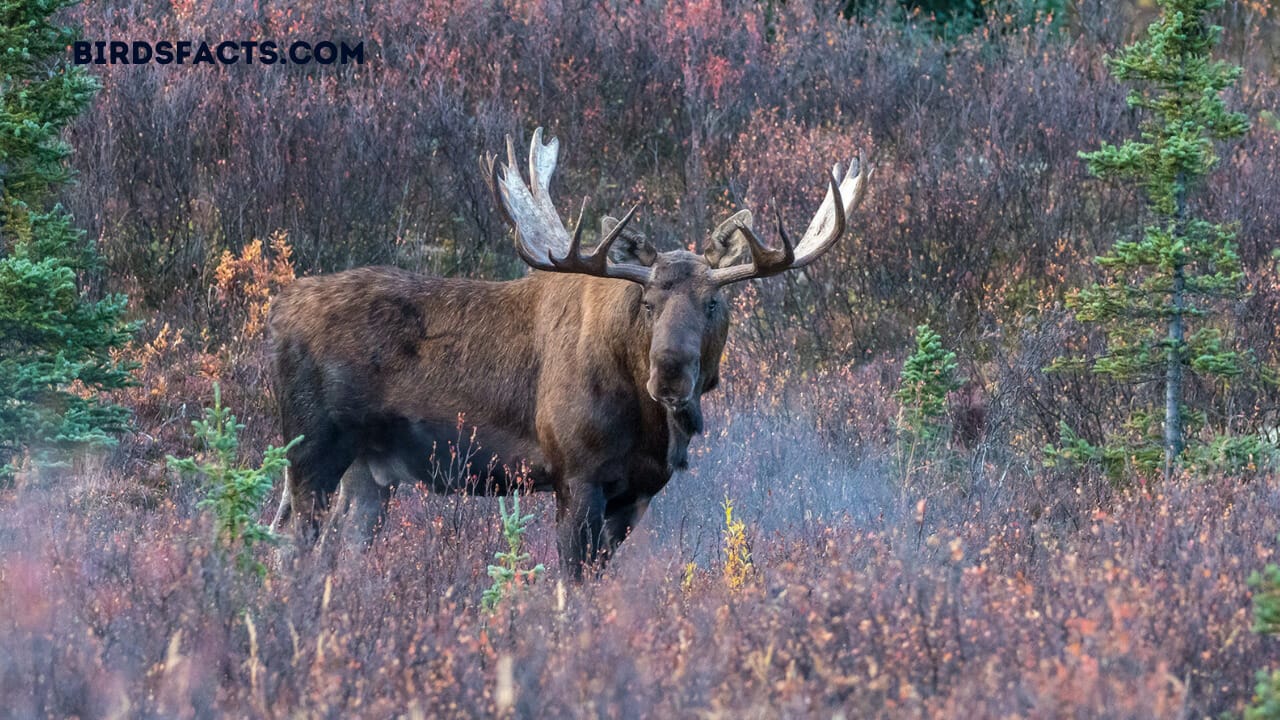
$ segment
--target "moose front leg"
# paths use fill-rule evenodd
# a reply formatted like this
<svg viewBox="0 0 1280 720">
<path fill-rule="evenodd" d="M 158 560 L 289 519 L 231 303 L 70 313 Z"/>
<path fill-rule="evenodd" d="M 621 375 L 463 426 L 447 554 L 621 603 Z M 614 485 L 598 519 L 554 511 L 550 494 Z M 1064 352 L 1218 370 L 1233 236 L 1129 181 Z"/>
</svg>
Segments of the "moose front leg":
<svg viewBox="0 0 1280 720">
<path fill-rule="evenodd" d="M 640 497 L 628 496 L 623 498 L 610 500 L 606 505 L 604 534 L 605 550 L 608 555 L 612 555 L 613 551 L 627 538 L 647 509 L 650 501 L 649 497 Z"/>
<path fill-rule="evenodd" d="M 287 455 L 290 463 L 286 477 L 286 490 L 290 495 L 287 505 L 283 503 L 277 514 L 276 523 L 282 527 L 291 519 L 299 549 L 308 549 L 319 539 L 323 517 L 326 512 L 344 474 L 355 458 L 355 451 L 350 438 L 333 432 L 326 433 L 323 429 L 298 433 L 286 422 L 286 437 L 304 435 L 303 441 L 292 447 Z"/>
<path fill-rule="evenodd" d="M 321 536 L 321 528 L 324 515 L 329 506 L 334 491 L 326 487 L 317 487 L 304 472 L 295 467 L 291 469 L 289 486 L 287 490 L 290 494 L 287 510 L 283 508 L 278 514 L 292 520 L 295 537 L 301 549 L 309 549 Z"/>
<path fill-rule="evenodd" d="M 558 491 L 557 534 L 559 556 L 563 570 L 575 582 L 582 582 L 585 568 L 602 569 L 606 546 L 603 535 L 605 519 L 605 496 L 602 488 L 596 484 L 568 479 L 563 490 Z"/>
</svg>

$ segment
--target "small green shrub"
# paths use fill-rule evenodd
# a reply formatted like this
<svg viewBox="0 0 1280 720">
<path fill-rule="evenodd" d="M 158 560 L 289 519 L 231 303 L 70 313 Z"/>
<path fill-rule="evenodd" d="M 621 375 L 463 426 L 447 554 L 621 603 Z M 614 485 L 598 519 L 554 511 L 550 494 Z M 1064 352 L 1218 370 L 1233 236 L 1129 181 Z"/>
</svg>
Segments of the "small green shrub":
<svg viewBox="0 0 1280 720">
<path fill-rule="evenodd" d="M 530 558 L 528 553 L 522 551 L 523 537 L 529 523 L 534 519 L 533 515 L 521 515 L 519 494 L 512 497 L 512 509 L 508 512 L 504 498 L 499 498 L 499 511 L 502 535 L 508 546 L 507 550 L 495 553 L 496 564 L 489 565 L 488 574 L 494 583 L 482 594 L 482 604 L 487 611 L 492 612 L 507 598 L 511 596 L 520 584 L 533 582 L 545 571 L 544 565 L 539 564 L 530 569 L 523 568 Z"/>
<path fill-rule="evenodd" d="M 1280 566 L 1269 564 L 1260 572 L 1254 571 L 1247 582 L 1255 589 L 1254 602 L 1254 631 L 1261 634 L 1272 635 L 1280 634 Z M 1259 670 L 1256 676 L 1255 692 L 1252 705 L 1244 712 L 1244 720 L 1280 720 L 1280 670 Z"/>
<path fill-rule="evenodd" d="M 1280 720 L 1280 671 L 1258 671 L 1253 704 L 1243 712 L 1245 720 Z"/>
<path fill-rule="evenodd" d="M 916 475 L 918 470 L 935 465 L 950 430 L 947 414 L 947 394 L 961 387 L 962 381 L 957 374 L 956 354 L 942 346 L 941 337 L 927 325 L 921 325 L 917 328 L 915 352 L 905 361 L 900 377 L 899 389 L 893 395 L 901 404 L 897 420 L 899 474 L 904 483 Z M 949 455 L 942 459 L 948 461 L 955 458 Z"/>
<path fill-rule="evenodd" d="M 918 442 L 933 442 L 943 437 L 947 429 L 945 421 L 947 394 L 959 388 L 962 383 L 957 374 L 958 367 L 955 353 L 943 347 L 940 336 L 927 325 L 920 325 L 917 330 L 915 351 L 905 362 L 900 378 L 900 386 L 893 396 L 903 404 L 898 427 L 904 434 Z"/>
<path fill-rule="evenodd" d="M 1261 435 L 1248 434 L 1244 435 L 1215 435 L 1209 441 L 1190 449 L 1188 463 L 1201 477 L 1230 476 L 1243 476 L 1275 468 L 1279 452 L 1274 442 Z"/>
<path fill-rule="evenodd" d="M 204 419 L 192 422 L 195 435 L 208 453 L 204 459 L 167 457 L 170 467 L 183 475 L 199 475 L 203 480 L 205 496 L 197 505 L 212 509 L 215 526 L 215 543 L 219 550 L 233 557 L 237 568 L 263 575 L 266 567 L 252 557 L 255 544 L 276 540 L 268 527 L 258 521 L 263 504 L 273 485 L 274 478 L 288 466 L 287 451 L 303 438 L 298 436 L 284 447 L 269 446 L 264 453 L 261 465 L 257 467 L 238 466 L 239 432 L 244 427 L 221 402 L 220 387 L 214 383 L 214 406 L 205 410 Z"/>
</svg>

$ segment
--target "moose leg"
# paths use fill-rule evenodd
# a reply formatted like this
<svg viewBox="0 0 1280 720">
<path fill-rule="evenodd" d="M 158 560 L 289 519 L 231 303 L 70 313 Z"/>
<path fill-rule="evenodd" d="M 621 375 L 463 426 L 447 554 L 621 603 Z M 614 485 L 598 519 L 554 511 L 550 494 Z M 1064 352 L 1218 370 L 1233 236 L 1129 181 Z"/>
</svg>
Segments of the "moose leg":
<svg viewBox="0 0 1280 720">
<path fill-rule="evenodd" d="M 632 496 L 608 501 L 605 511 L 604 542 L 606 553 L 611 555 L 637 524 L 647 509 L 650 501 L 648 497 L 636 498 Z"/>
<path fill-rule="evenodd" d="M 306 437 L 290 451 L 290 466 L 288 488 L 290 493 L 289 508 L 286 515 L 291 515 L 298 542 L 301 547 L 310 547 L 319 537 L 322 518 L 343 474 L 354 459 L 355 453 L 351 442 L 337 433 L 319 433 Z"/>
<path fill-rule="evenodd" d="M 271 526 L 271 532 L 274 534 L 280 534 L 291 517 L 291 483 L 289 469 L 286 467 L 284 471 L 284 487 L 282 492 L 277 512 Z"/>
<path fill-rule="evenodd" d="M 322 518 L 330 503 L 331 496 L 336 488 L 338 478 L 323 477 L 316 479 L 321 482 L 296 482 L 290 489 L 289 512 L 293 520 L 293 527 L 301 547 L 310 547 L 319 537 Z"/>
<path fill-rule="evenodd" d="M 391 493 L 390 488 L 379 483 L 375 477 L 371 464 L 362 457 L 353 463 L 342 477 L 340 494 L 343 498 L 347 522 L 363 546 L 368 546 L 371 542 L 376 530 L 384 517 Z"/>
<path fill-rule="evenodd" d="M 600 569 L 597 562 L 602 560 L 605 500 L 603 491 L 600 486 L 587 482 L 569 480 L 565 484 L 565 489 L 557 493 L 558 506 L 557 519 L 557 536 L 560 561 L 563 569 L 574 582 L 582 582 L 586 567 Z"/>
</svg>

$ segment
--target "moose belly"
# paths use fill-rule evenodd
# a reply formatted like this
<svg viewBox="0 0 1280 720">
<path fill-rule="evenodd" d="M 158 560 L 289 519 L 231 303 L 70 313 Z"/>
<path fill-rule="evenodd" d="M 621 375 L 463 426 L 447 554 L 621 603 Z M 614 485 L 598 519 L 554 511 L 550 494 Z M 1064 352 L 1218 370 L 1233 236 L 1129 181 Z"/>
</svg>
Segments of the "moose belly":
<svg viewBox="0 0 1280 720">
<path fill-rule="evenodd" d="M 521 487 L 536 490 L 550 490 L 552 486 L 541 453 L 536 444 L 499 428 L 487 427 L 473 428 L 452 423 L 397 418 L 379 422 L 365 432 L 359 455 L 367 463 L 375 481 L 384 486 L 392 486 L 405 481 L 426 483 L 433 493 L 504 494 Z"/>
</svg>

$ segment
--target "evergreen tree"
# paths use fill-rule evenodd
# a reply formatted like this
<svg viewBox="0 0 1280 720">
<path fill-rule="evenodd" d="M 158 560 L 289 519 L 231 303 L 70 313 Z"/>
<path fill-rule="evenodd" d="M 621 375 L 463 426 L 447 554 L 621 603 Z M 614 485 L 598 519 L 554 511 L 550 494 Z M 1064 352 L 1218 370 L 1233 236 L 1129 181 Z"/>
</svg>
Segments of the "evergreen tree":
<svg viewBox="0 0 1280 720">
<path fill-rule="evenodd" d="M 53 24 L 52 17 L 72 0 L 0 0 L 0 125 L 0 480 L 7 478 L 28 455 L 36 464 L 57 464 L 73 448 L 111 442 L 111 434 L 126 426 L 127 411 L 96 396 L 101 391 L 129 384 L 128 369 L 112 358 L 112 351 L 126 343 L 130 329 L 121 323 L 125 300 L 121 295 L 93 301 L 79 287 L 81 277 L 98 269 L 97 255 L 64 209 L 53 203 L 57 189 L 71 178 L 64 161 L 71 150 L 60 137 L 65 127 L 87 107 L 98 85 L 91 76 L 67 63 L 69 46 L 76 36 L 72 29 Z"/>
<path fill-rule="evenodd" d="M 923 442 L 932 444 L 943 438 L 946 431 L 945 420 L 947 394 L 960 388 L 962 381 L 957 374 L 958 366 L 956 354 L 943 346 L 940 336 L 926 324 L 917 327 L 915 352 L 905 360 L 900 376 L 900 386 L 893 396 L 902 403 L 899 428 L 912 444 Z"/>
<path fill-rule="evenodd" d="M 1185 406 L 1183 391 L 1189 372 L 1210 379 L 1229 379 L 1243 372 L 1243 358 L 1229 349 L 1222 332 L 1209 321 L 1225 301 L 1240 298 L 1242 273 L 1231 228 L 1195 217 L 1189 199 L 1218 162 L 1214 142 L 1243 136 L 1249 126 L 1243 114 L 1228 112 L 1220 93 L 1235 82 L 1242 69 L 1210 57 L 1223 31 L 1205 19 L 1208 12 L 1220 6 L 1223 0 L 1156 0 L 1163 11 L 1144 37 L 1105 61 L 1116 79 L 1139 83 L 1127 98 L 1130 105 L 1144 111 L 1140 138 L 1082 154 L 1091 172 L 1102 178 L 1134 181 L 1146 194 L 1150 222 L 1136 239 L 1118 241 L 1111 251 L 1097 259 L 1106 279 L 1074 295 L 1068 302 L 1080 321 L 1103 326 L 1107 350 L 1090 364 L 1081 359 L 1058 361 L 1053 367 L 1090 367 L 1093 373 L 1127 384 L 1163 387 L 1163 400 L 1133 412 L 1122 432 L 1110 438 L 1106 447 L 1094 448 L 1064 427 L 1065 455 L 1089 455 L 1113 461 L 1122 457 L 1151 474 L 1162 466 L 1166 477 L 1174 471 L 1189 434 L 1204 422 L 1204 415 Z"/>
</svg>

